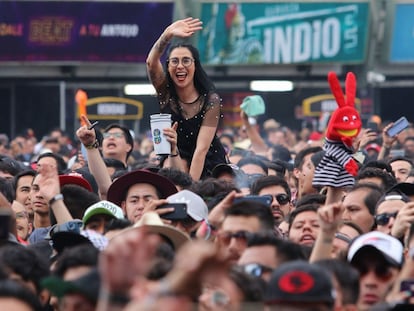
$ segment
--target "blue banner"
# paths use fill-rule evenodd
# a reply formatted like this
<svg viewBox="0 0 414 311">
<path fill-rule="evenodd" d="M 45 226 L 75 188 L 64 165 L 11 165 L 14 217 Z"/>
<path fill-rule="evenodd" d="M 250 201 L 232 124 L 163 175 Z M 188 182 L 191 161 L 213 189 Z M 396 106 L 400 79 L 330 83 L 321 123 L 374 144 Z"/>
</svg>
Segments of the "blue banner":
<svg viewBox="0 0 414 311">
<path fill-rule="evenodd" d="M 414 4 L 396 4 L 395 14 L 394 19 L 394 24 L 392 34 L 391 49 L 390 58 L 390 62 L 399 62 L 403 63 L 414 62 Z"/>
<path fill-rule="evenodd" d="M 151 47 L 167 25 L 171 24 L 173 11 L 173 3 L 164 3 L 105 2 L 96 2 L 60 1 L 62 2 L 36 1 L 25 2 L 19 1 L 0 1 L 0 61 L 69 61 L 114 62 L 144 62 Z"/>
<path fill-rule="evenodd" d="M 203 62 L 211 64 L 284 64 L 330 62 L 353 63 L 362 63 L 365 58 L 368 35 L 369 6 L 368 2 L 335 2 L 315 3 L 305 2 L 249 3 L 203 3 L 201 18 L 204 24 L 204 28 L 199 40 L 198 45 Z"/>
</svg>

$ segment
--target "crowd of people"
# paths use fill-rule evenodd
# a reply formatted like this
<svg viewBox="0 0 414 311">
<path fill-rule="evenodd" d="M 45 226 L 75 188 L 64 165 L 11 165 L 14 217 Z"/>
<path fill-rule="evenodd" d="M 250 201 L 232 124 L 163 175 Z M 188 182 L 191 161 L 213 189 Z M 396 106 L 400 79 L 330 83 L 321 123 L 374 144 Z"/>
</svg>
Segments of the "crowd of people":
<svg viewBox="0 0 414 311">
<path fill-rule="evenodd" d="M 389 136 L 387 131 L 393 124 L 377 120 L 378 132 L 364 127 L 352 142 L 358 172 L 351 186 L 337 188 L 313 182 L 315 171 L 326 155 L 324 133 L 308 127 L 296 131 L 271 118 L 262 123 L 255 123 L 245 110 L 240 111 L 242 126 L 236 129 L 220 127 L 220 98 L 201 66 L 197 50 L 188 44 L 172 43 L 165 64 L 161 64 L 161 57 L 173 38 L 186 39 L 203 27 L 198 19 L 188 18 L 169 25 L 150 51 L 147 62 L 149 78 L 157 90 L 161 112 L 172 114 L 173 125 L 162 132 L 172 147 L 169 155 L 155 155 L 152 139 L 116 123 L 102 128 L 82 114 L 81 125 L 73 136 L 56 127 L 40 142 L 32 130 L 11 138 L 4 134 L 0 134 L 0 301 L 1 310 L 110 311 L 125 310 L 309 310 L 411 310 L 414 288 L 414 125 L 395 136 Z"/>
</svg>

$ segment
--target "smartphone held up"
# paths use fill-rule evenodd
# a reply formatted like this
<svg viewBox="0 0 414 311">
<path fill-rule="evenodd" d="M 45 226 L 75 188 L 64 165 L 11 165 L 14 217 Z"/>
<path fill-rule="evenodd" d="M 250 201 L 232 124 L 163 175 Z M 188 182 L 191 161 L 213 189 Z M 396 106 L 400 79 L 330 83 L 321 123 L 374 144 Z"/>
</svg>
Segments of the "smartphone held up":
<svg viewBox="0 0 414 311">
<path fill-rule="evenodd" d="M 394 123 L 392 127 L 391 127 L 387 130 L 387 134 L 391 137 L 393 137 L 397 135 L 403 131 L 404 129 L 408 128 L 410 124 L 409 123 L 407 119 L 403 116 L 396 121 Z"/>
</svg>

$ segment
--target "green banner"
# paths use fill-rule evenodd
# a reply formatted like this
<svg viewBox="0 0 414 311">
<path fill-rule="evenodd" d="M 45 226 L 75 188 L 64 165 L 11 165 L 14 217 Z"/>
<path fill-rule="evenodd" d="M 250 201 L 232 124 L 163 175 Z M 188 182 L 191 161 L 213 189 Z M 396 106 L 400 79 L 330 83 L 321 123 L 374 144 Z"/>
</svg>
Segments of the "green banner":
<svg viewBox="0 0 414 311">
<path fill-rule="evenodd" d="M 203 30 L 199 38 L 198 46 L 201 59 L 205 64 L 284 64 L 329 62 L 360 63 L 364 61 L 368 36 L 369 3 L 363 2 L 302 3 L 295 2 L 293 3 L 203 3 L 201 18 L 203 22 Z"/>
</svg>

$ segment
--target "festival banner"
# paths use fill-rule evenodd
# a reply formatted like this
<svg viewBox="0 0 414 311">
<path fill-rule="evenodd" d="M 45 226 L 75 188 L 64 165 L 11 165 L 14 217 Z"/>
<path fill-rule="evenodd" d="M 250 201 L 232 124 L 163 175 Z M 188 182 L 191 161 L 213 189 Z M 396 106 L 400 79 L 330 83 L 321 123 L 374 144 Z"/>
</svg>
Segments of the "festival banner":
<svg viewBox="0 0 414 311">
<path fill-rule="evenodd" d="M 77 61 L 100 62 L 144 62 L 151 47 L 165 28 L 172 21 L 173 7 L 173 2 L 129 2 L 119 1 L 115 2 L 53 1 L 0 1 L 0 61 Z"/>
<path fill-rule="evenodd" d="M 361 63 L 365 60 L 369 23 L 369 3 L 365 1 L 322 2 L 314 3 L 310 2 L 222 3 L 203 3 L 201 17 L 203 24 L 203 31 L 199 37 L 198 46 L 203 64 L 283 64 L 335 62 L 348 63 Z"/>
</svg>

